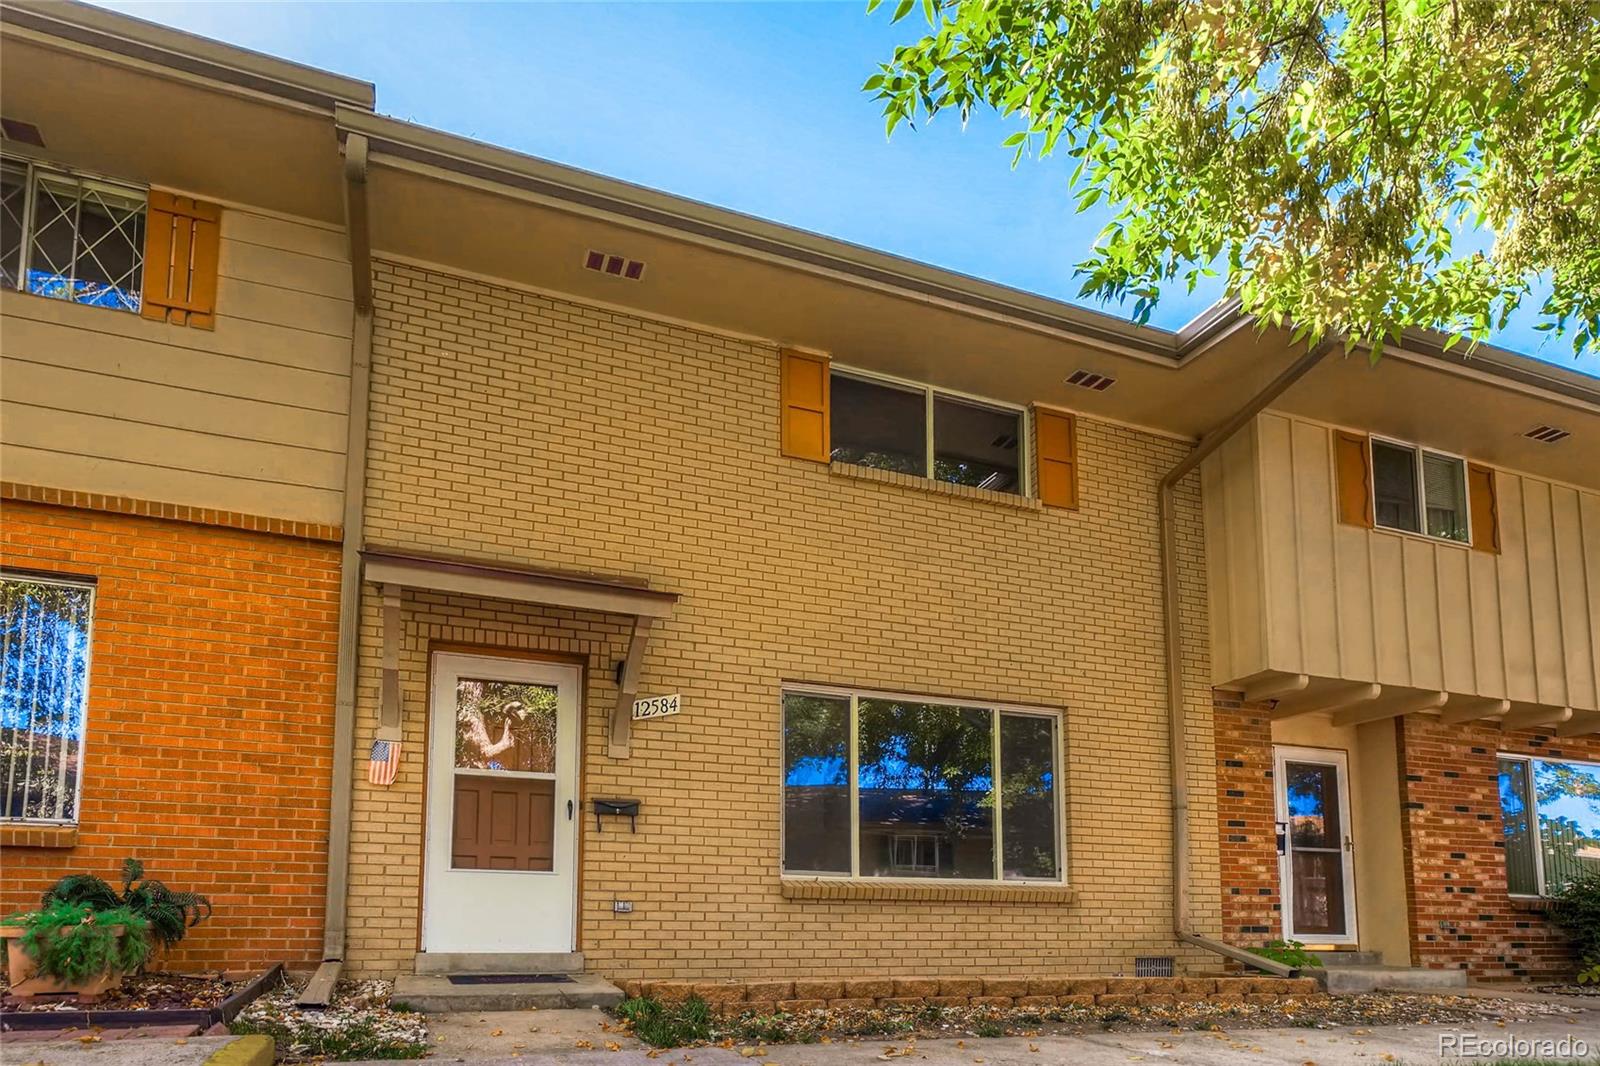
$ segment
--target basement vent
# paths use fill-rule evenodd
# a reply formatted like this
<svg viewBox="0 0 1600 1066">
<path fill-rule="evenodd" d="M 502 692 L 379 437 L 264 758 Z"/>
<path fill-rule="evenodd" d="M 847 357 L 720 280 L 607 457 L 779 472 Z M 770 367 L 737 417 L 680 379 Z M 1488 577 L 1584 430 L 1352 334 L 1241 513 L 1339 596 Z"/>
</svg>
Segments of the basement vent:
<svg viewBox="0 0 1600 1066">
<path fill-rule="evenodd" d="M 1139 957 L 1135 959 L 1135 971 L 1134 976 L 1143 978 L 1170 977 L 1174 976 L 1174 958 L 1169 956 L 1160 957 Z"/>
<path fill-rule="evenodd" d="M 589 270 L 630 280 L 641 280 L 645 267 L 642 261 L 627 259 L 622 256 L 591 250 L 586 253 L 584 267 Z"/>
<path fill-rule="evenodd" d="M 0 131 L 3 135 L 4 139 L 43 148 L 45 144 L 40 130 L 36 125 L 16 119 L 0 117 Z"/>
<path fill-rule="evenodd" d="M 1539 425 L 1527 431 L 1522 435 L 1528 438 L 1545 443 L 1558 443 L 1571 435 L 1570 431 L 1547 425 Z"/>
<path fill-rule="evenodd" d="M 1067 384 L 1097 391 L 1105 391 L 1117 382 L 1115 378 L 1081 369 L 1079 369 L 1066 379 Z"/>
</svg>

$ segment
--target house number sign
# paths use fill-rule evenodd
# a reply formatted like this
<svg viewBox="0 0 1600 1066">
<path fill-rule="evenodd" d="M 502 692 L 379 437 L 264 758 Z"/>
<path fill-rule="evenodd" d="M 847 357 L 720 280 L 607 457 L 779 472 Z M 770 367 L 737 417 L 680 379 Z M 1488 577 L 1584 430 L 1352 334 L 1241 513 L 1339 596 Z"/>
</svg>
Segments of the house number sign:
<svg viewBox="0 0 1600 1066">
<path fill-rule="evenodd" d="M 632 719 L 636 721 L 659 718 L 678 714 L 680 710 L 680 694 L 667 695 L 636 700 L 633 705 Z"/>
</svg>

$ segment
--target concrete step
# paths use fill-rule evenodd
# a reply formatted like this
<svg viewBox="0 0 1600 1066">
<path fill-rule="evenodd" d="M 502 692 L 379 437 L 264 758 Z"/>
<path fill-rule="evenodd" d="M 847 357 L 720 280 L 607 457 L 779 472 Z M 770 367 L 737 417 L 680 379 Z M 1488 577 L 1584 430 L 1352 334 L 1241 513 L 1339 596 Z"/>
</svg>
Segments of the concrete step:
<svg viewBox="0 0 1600 1066">
<path fill-rule="evenodd" d="M 1326 967 L 1330 968 L 1340 966 L 1378 966 L 1383 964 L 1381 951 L 1319 951 L 1312 954 Z"/>
<path fill-rule="evenodd" d="M 1328 992 L 1335 994 L 1354 994 L 1379 991 L 1446 992 L 1467 987 L 1467 973 L 1461 970 L 1438 970 L 1376 965 L 1372 966 L 1338 966 L 1325 969 L 1320 976 Z"/>
<path fill-rule="evenodd" d="M 560 982 L 527 982 L 484 984 L 454 984 L 444 975 L 434 974 L 403 975 L 396 980 L 391 1001 L 404 1004 L 425 1013 L 434 1013 L 565 1008 L 611 1007 L 622 1001 L 623 995 L 618 988 L 595 974 L 569 974 L 569 980 Z"/>
<path fill-rule="evenodd" d="M 581 973 L 584 968 L 584 957 L 581 952 L 561 953 L 434 953 L 420 952 L 415 955 L 415 973 L 420 974 L 476 973 L 499 974 L 534 974 Z"/>
</svg>

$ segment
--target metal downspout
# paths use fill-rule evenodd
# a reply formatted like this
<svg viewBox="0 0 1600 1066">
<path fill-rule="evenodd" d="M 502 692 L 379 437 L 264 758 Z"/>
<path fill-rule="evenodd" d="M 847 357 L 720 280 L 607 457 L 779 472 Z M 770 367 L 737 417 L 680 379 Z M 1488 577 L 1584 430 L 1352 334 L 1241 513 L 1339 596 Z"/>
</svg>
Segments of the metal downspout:
<svg viewBox="0 0 1600 1066">
<path fill-rule="evenodd" d="M 1177 484 L 1339 345 L 1330 339 L 1309 350 L 1216 428 L 1202 437 L 1192 452 L 1177 464 L 1160 481 L 1157 494 L 1162 595 L 1173 836 L 1173 924 L 1178 939 L 1262 970 L 1282 976 L 1293 976 L 1299 971 L 1194 932 L 1191 912 L 1189 862 L 1189 791 L 1183 696 L 1185 681 L 1182 668 L 1181 629 L 1181 604 L 1177 558 L 1174 494 Z"/>
<path fill-rule="evenodd" d="M 323 964 L 301 995 L 301 1003 L 324 1005 L 342 966 L 346 947 L 348 886 L 360 600 L 361 547 L 363 538 L 372 338 L 372 289 L 367 192 L 367 137 L 352 133 L 345 139 L 343 164 L 354 314 L 352 335 L 343 520 L 332 773 L 330 800 Z"/>
</svg>

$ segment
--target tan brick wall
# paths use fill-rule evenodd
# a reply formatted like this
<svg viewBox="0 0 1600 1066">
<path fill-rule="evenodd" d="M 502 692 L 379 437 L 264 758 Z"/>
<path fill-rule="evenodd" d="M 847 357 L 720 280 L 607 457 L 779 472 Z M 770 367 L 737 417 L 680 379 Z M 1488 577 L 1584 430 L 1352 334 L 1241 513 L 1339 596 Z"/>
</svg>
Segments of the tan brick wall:
<svg viewBox="0 0 1600 1066">
<path fill-rule="evenodd" d="M 44 573 L 97 578 L 81 801 L 77 831 L 0 827 L 0 915 L 37 904 L 42 890 L 65 873 L 93 872 L 114 882 L 125 857 L 142 859 L 150 877 L 210 896 L 215 914 L 193 930 L 164 964 L 180 969 L 262 967 L 280 962 L 304 966 L 322 957 L 339 575 L 339 546 L 243 530 L 29 503 L 5 502 L 0 520 L 0 565 Z"/>
<path fill-rule="evenodd" d="M 406 759 L 395 787 L 356 791 L 350 963 L 357 973 L 409 970 L 417 942 L 426 649 L 436 640 L 580 654 L 589 664 L 585 711 L 585 795 L 636 795 L 645 802 L 638 834 L 584 831 L 580 937 L 591 968 L 620 979 L 923 973 L 1128 971 L 1135 954 L 1179 954 L 1188 966 L 1213 963 L 1177 948 L 1170 935 L 1169 828 L 1155 504 L 1156 480 L 1187 450 L 1184 443 L 1090 419 L 1081 419 L 1082 509 L 1031 511 L 848 477 L 778 454 L 778 360 L 774 347 L 387 262 L 378 266 L 367 541 L 542 565 L 636 574 L 683 595 L 677 613 L 654 635 L 642 674 L 645 693 L 682 692 L 683 714 L 636 728 L 631 760 L 611 761 L 602 742 L 612 666 L 624 649 L 620 619 L 408 594 L 404 684 L 408 706 Z M 786 678 L 1066 707 L 1069 899 L 1008 903 L 784 898 L 779 885 L 779 690 Z M 1179 493 L 1198 917 L 1202 929 L 1219 929 L 1214 755 L 1211 742 L 1198 487 Z M 374 723 L 378 660 L 376 604 L 365 603 L 358 758 Z M 633 900 L 632 915 L 612 915 L 612 897 Z"/>
</svg>

